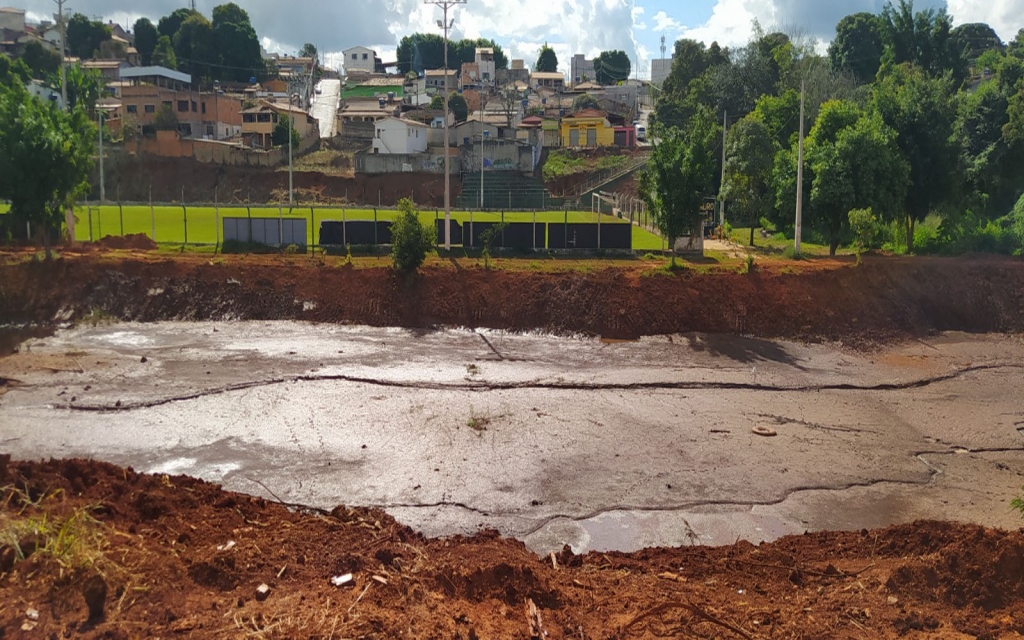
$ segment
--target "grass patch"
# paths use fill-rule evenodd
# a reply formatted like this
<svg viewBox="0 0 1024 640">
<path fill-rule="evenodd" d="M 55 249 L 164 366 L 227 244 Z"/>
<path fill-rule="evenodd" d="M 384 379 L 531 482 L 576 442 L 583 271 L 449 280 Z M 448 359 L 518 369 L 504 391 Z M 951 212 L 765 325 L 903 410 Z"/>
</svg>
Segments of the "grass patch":
<svg viewBox="0 0 1024 640">
<path fill-rule="evenodd" d="M 102 524 L 90 514 L 97 508 L 85 505 L 60 514 L 58 500 L 61 490 L 43 495 L 33 502 L 27 493 L 10 486 L 3 489 L 2 493 L 7 504 L 19 507 L 15 513 L 0 512 L 0 547 L 8 547 L 14 552 L 14 563 L 25 561 L 29 556 L 45 557 L 59 564 L 61 577 L 90 569 L 101 563 L 104 558 L 103 552 L 106 542 Z"/>
</svg>

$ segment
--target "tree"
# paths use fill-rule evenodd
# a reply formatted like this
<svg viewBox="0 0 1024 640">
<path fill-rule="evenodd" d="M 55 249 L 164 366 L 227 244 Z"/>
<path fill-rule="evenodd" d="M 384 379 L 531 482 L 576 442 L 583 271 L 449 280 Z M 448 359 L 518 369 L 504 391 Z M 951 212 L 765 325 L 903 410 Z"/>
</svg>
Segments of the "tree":
<svg viewBox="0 0 1024 640">
<path fill-rule="evenodd" d="M 162 131 L 177 131 L 179 123 L 178 119 L 171 105 L 167 104 L 162 104 L 155 114 L 153 121 L 154 129 Z"/>
<path fill-rule="evenodd" d="M 91 120 L 95 114 L 95 105 L 102 93 L 106 82 L 98 70 L 85 69 L 78 65 L 68 67 L 66 71 L 68 108 L 73 109 L 80 107 Z M 50 87 L 59 91 L 61 87 L 61 75 L 55 72 L 48 77 L 46 83 Z"/>
<path fill-rule="evenodd" d="M 427 70 L 439 69 L 444 67 L 444 39 L 438 34 L 413 33 L 402 38 L 397 49 L 396 54 L 400 70 L 422 73 Z M 450 60 L 454 61 L 454 48 L 450 41 L 449 46 Z"/>
<path fill-rule="evenodd" d="M 958 26 L 951 31 L 951 35 L 955 49 L 963 54 L 968 62 L 972 63 L 987 51 L 1001 51 L 1004 47 L 1003 43 L 992 27 L 984 23 L 967 23 Z"/>
<path fill-rule="evenodd" d="M 595 99 L 587 93 L 583 93 L 574 100 L 572 106 L 574 113 L 585 109 L 599 109 L 600 107 L 596 99 Z"/>
<path fill-rule="evenodd" d="M 172 43 L 169 37 L 165 35 L 161 35 L 158 39 L 152 55 L 152 63 L 161 66 L 171 69 L 177 69 L 177 60 Z"/>
<path fill-rule="evenodd" d="M 754 230 L 760 218 L 772 208 L 774 197 L 771 181 L 775 155 L 778 147 L 769 130 L 761 120 L 748 115 L 740 120 L 728 130 L 726 143 L 725 180 L 721 191 L 724 198 L 730 201 L 730 211 L 737 211 L 750 225 L 749 245 L 754 246 Z"/>
<path fill-rule="evenodd" d="M 833 69 L 852 73 L 860 83 L 869 83 L 873 81 L 880 66 L 884 48 L 882 36 L 882 23 L 878 15 L 864 12 L 844 16 L 837 25 L 835 37 L 828 49 L 829 60 Z"/>
<path fill-rule="evenodd" d="M 161 18 L 158 23 L 157 28 L 159 35 L 168 37 L 173 42 L 175 36 L 186 19 L 194 15 L 198 15 L 198 12 L 191 9 L 183 7 L 176 10 L 169 15 Z"/>
<path fill-rule="evenodd" d="M 299 52 L 299 57 L 318 58 L 318 52 L 316 46 L 311 43 L 306 42 L 302 47 Z"/>
<path fill-rule="evenodd" d="M 239 82 L 247 82 L 251 78 L 262 79 L 265 75 L 265 67 L 258 38 L 250 23 L 248 14 L 236 4 L 229 3 L 213 8 L 212 35 L 213 55 L 217 65 L 212 71 L 212 75 L 217 78 Z"/>
<path fill-rule="evenodd" d="M 127 46 L 122 42 L 110 39 L 101 42 L 98 50 L 95 55 L 96 59 L 111 60 L 124 60 L 127 56 Z"/>
<path fill-rule="evenodd" d="M 555 52 L 546 42 L 540 49 L 537 61 L 535 65 L 535 70 L 539 72 L 557 72 L 558 66 L 558 60 Z"/>
<path fill-rule="evenodd" d="M 444 97 L 439 94 L 433 97 L 430 103 L 429 108 L 435 110 L 444 110 Z"/>
<path fill-rule="evenodd" d="M 293 150 L 298 148 L 301 138 L 299 134 L 292 124 L 291 118 L 285 115 L 281 114 L 272 132 L 272 144 L 275 146 L 287 146 L 289 131 L 291 132 Z"/>
<path fill-rule="evenodd" d="M 519 113 L 521 104 L 523 99 L 523 95 L 512 83 L 499 88 L 498 95 L 508 128 L 513 128 L 515 124 L 515 118 Z"/>
<path fill-rule="evenodd" d="M 212 27 L 209 21 L 201 15 L 197 13 L 189 16 L 181 25 L 173 39 L 174 51 L 178 64 L 178 69 L 191 74 L 198 78 L 209 75 L 209 63 L 215 61 L 216 55 L 214 48 Z"/>
<path fill-rule="evenodd" d="M 433 248 L 435 244 L 435 232 L 432 226 L 425 225 L 420 221 L 418 213 L 412 201 L 406 197 L 397 202 L 397 213 L 390 227 L 392 239 L 392 255 L 393 265 L 395 269 L 408 272 L 415 271 L 424 261 L 426 256 Z"/>
<path fill-rule="evenodd" d="M 856 264 L 861 265 L 861 255 L 864 249 L 871 245 L 874 240 L 878 230 L 878 225 L 877 220 L 870 208 L 864 209 L 854 209 L 848 212 L 848 216 L 849 224 L 854 236 L 856 251 Z"/>
<path fill-rule="evenodd" d="M 823 105 L 806 144 L 806 158 L 812 178 L 810 197 L 810 218 L 828 230 L 830 255 L 835 255 L 843 231 L 849 223 L 848 212 L 853 208 L 871 208 L 890 218 L 897 214 L 906 193 L 910 168 L 901 155 L 895 140 L 896 135 L 877 115 L 869 116 L 853 103 L 842 101 L 831 101 Z"/>
<path fill-rule="evenodd" d="M 788 149 L 798 132 L 799 126 L 800 96 L 797 91 L 790 89 L 778 96 L 764 95 L 759 98 L 751 115 L 762 122 L 767 130 L 774 138 L 780 148 Z"/>
<path fill-rule="evenodd" d="M 133 31 L 135 38 L 134 45 L 140 55 L 141 63 L 145 66 L 152 64 L 152 58 L 159 36 L 157 29 L 149 19 L 145 17 L 141 17 L 133 24 Z"/>
<path fill-rule="evenodd" d="M 594 62 L 595 75 L 597 83 L 604 85 L 614 85 L 629 78 L 631 70 L 631 64 L 629 56 L 622 50 L 602 51 Z"/>
<path fill-rule="evenodd" d="M 23 60 L 19 59 L 13 60 L 4 54 L 0 52 L 0 89 L 6 87 L 23 89 L 26 84 L 30 81 L 32 76 L 30 70 Z"/>
<path fill-rule="evenodd" d="M 882 13 L 883 35 L 886 43 L 885 62 L 890 67 L 910 62 L 934 76 L 939 76 L 951 71 L 955 84 L 959 86 L 967 76 L 967 64 L 962 50 L 957 50 L 957 44 L 951 33 L 952 28 L 951 21 L 945 10 L 926 9 L 915 13 L 912 0 L 898 0 L 898 5 L 887 2 Z"/>
<path fill-rule="evenodd" d="M 33 77 L 41 79 L 52 73 L 58 71 L 61 59 L 60 54 L 55 51 L 46 48 L 39 42 L 35 40 L 31 40 L 25 45 L 23 53 L 21 58 L 32 72 Z"/>
<path fill-rule="evenodd" d="M 0 170 L 0 197 L 11 201 L 10 215 L 20 221 L 26 221 L 42 229 L 47 260 L 51 257 L 50 243 L 51 233 L 58 231 L 66 208 L 73 206 L 74 200 L 88 191 L 88 172 L 92 165 L 90 154 L 95 129 L 83 110 L 75 109 L 67 113 L 50 104 L 33 97 L 21 87 L 0 88 Z"/>
<path fill-rule="evenodd" d="M 91 21 L 84 15 L 76 12 L 68 22 L 66 29 L 67 44 L 69 55 L 85 60 L 93 57 L 94 53 L 98 51 L 102 42 L 111 38 L 111 31 L 109 27 L 98 21 Z"/>
<path fill-rule="evenodd" d="M 717 129 L 713 115 L 707 108 L 703 107 L 694 114 L 685 133 L 675 128 L 659 131 L 645 171 L 641 177 L 639 190 L 660 232 L 664 235 L 672 249 L 672 265 L 675 266 L 675 240 L 683 236 L 699 237 L 702 217 L 700 206 L 707 195 L 713 191 L 714 176 L 717 163 L 714 152 Z"/>
<path fill-rule="evenodd" d="M 901 215 L 907 234 L 908 251 L 913 251 L 914 222 L 923 220 L 930 212 L 947 203 L 956 195 L 962 173 L 958 166 L 959 155 L 957 142 L 953 136 L 954 109 L 949 78 L 932 78 L 916 67 L 906 65 L 895 68 L 876 84 L 871 99 L 871 107 L 896 134 L 896 142 L 910 167 L 910 181 Z M 886 212 L 874 209 L 884 217 Z"/>
<path fill-rule="evenodd" d="M 456 121 L 461 122 L 465 121 L 468 116 L 468 105 L 462 94 L 456 92 L 452 92 L 449 97 L 448 103 L 448 107 L 454 114 Z"/>
<path fill-rule="evenodd" d="M 681 97 L 686 93 L 692 81 L 705 73 L 711 65 L 709 53 L 702 42 L 686 39 L 681 39 L 675 42 L 670 72 L 663 85 L 664 92 L 668 94 L 675 94 Z"/>
<path fill-rule="evenodd" d="M 958 93 L 956 118 L 954 127 L 955 137 L 960 143 L 961 162 L 964 169 L 966 204 L 975 214 L 988 217 L 1000 216 L 1010 209 L 1024 187 L 1020 179 L 1024 172 L 1024 141 L 1016 141 L 1003 135 L 1010 120 L 1010 100 L 1001 82 L 993 78 L 981 83 L 975 91 Z"/>
</svg>

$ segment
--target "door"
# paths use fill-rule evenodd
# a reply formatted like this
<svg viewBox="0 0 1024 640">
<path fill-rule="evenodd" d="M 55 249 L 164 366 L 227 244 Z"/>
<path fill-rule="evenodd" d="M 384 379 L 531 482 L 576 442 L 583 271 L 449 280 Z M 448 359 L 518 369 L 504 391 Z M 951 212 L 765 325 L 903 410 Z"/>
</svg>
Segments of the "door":
<svg viewBox="0 0 1024 640">
<path fill-rule="evenodd" d="M 570 129 L 569 142 L 569 147 L 575 147 L 579 146 L 579 130 L 575 128 Z"/>
<path fill-rule="evenodd" d="M 597 128 L 592 127 L 587 130 L 587 147 L 597 147 Z"/>
</svg>

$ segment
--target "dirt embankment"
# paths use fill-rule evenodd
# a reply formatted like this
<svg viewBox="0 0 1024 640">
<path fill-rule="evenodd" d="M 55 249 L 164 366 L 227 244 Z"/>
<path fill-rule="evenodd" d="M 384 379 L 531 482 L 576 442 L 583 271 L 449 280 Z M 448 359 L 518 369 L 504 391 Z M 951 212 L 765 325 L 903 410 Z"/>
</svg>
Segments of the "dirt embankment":
<svg viewBox="0 0 1024 640">
<path fill-rule="evenodd" d="M 33 463 L 0 461 L 0 524 L 9 536 L 0 540 L 0 624 L 6 638 L 69 637 L 102 638 L 169 637 L 364 638 L 618 638 L 681 637 L 708 638 L 1008 638 L 1024 632 L 1024 530 L 1010 533 L 967 525 L 923 521 L 874 531 L 797 535 L 755 547 L 747 542 L 719 548 L 687 547 L 577 556 L 567 549 L 553 558 L 538 558 L 520 543 L 486 532 L 471 538 L 425 539 L 377 510 L 338 508 L 327 514 L 292 509 L 257 498 L 221 491 L 218 486 L 184 476 L 149 476 L 101 463 L 73 460 Z M 331 581 L 348 575 L 341 587 Z"/>
<path fill-rule="evenodd" d="M 117 258 L 103 254 L 69 255 L 50 264 L 25 261 L 0 267 L 0 322 L 45 322 L 74 319 L 98 310 L 119 319 L 146 321 L 169 319 L 293 319 L 403 327 L 458 326 L 587 333 L 622 338 L 693 331 L 811 339 L 875 340 L 946 330 L 989 332 L 1024 331 L 1024 261 L 1007 259 L 875 259 L 860 267 L 839 267 L 796 274 L 760 272 L 751 276 L 728 272 L 655 275 L 635 269 L 614 268 L 550 273 L 442 266 L 424 268 L 418 275 L 404 276 L 389 269 L 340 267 L 338 259 L 319 260 L 298 256 L 159 257 L 152 254 Z"/>
<path fill-rule="evenodd" d="M 288 173 L 277 169 L 205 164 L 191 159 L 121 156 L 109 162 L 106 178 L 107 197 L 127 202 L 149 202 L 151 188 L 153 202 L 181 202 L 183 186 L 185 202 L 213 203 L 215 198 L 221 203 L 262 203 L 287 201 Z M 360 175 L 350 178 L 314 172 L 296 171 L 294 175 L 294 185 L 299 203 L 341 203 L 346 200 L 355 204 L 393 206 L 398 199 L 411 196 L 421 206 L 443 206 L 444 180 L 442 175 L 413 173 L 376 176 Z M 461 191 L 461 180 L 457 175 L 451 178 L 453 200 Z M 99 193 L 98 184 L 94 184 L 93 193 Z"/>
</svg>

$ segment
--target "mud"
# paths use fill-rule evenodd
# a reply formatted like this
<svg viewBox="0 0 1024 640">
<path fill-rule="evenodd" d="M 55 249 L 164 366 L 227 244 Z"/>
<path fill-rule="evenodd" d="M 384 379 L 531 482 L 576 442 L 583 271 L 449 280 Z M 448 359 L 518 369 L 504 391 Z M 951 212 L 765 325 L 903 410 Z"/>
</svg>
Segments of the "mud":
<svg viewBox="0 0 1024 640">
<path fill-rule="evenodd" d="M 926 521 L 882 529 L 787 536 L 773 543 L 643 550 L 634 554 L 561 552 L 540 558 L 518 543 L 485 531 L 472 537 L 425 539 L 379 511 L 339 507 L 328 512 L 290 509 L 184 476 L 147 475 L 101 463 L 67 460 L 36 463 L 14 461 L 4 470 L 0 519 L 25 527 L 44 518 L 65 525 L 76 515 L 80 524 L 65 528 L 80 536 L 73 553 L 57 551 L 49 534 L 18 540 L 28 558 L 16 560 L 9 542 L 0 552 L 6 560 L 0 568 L 0 626 L 8 638 L 61 637 L 104 638 L 165 637 L 364 638 L 646 638 L 663 636 L 705 638 L 1010 638 L 1024 632 L 1024 586 L 1020 571 L 1024 558 L 1024 533 Z M 352 573 L 352 586 L 335 587 L 330 579 Z"/>
</svg>

